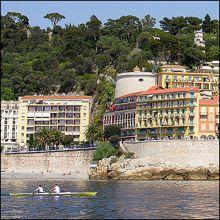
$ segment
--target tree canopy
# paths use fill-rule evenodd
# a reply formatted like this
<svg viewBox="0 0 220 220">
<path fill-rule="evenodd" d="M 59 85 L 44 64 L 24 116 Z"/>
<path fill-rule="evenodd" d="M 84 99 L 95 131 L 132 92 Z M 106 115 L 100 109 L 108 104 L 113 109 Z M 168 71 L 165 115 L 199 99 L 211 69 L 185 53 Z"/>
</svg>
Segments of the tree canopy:
<svg viewBox="0 0 220 220">
<path fill-rule="evenodd" d="M 20 96 L 38 94 L 70 93 L 90 95 L 94 96 L 95 101 L 93 108 L 95 113 L 92 117 L 93 123 L 88 130 L 93 136 L 94 140 L 103 138 L 102 123 L 101 119 L 106 108 L 108 102 L 113 100 L 114 96 L 115 78 L 117 72 L 130 71 L 137 65 L 141 68 L 151 71 L 152 67 L 147 60 L 162 61 L 166 61 L 169 63 L 179 62 L 177 63 L 191 67 L 199 64 L 203 61 L 208 61 L 219 58 L 219 21 L 207 15 L 203 18 L 182 16 L 169 18 L 164 18 L 160 21 L 161 29 L 154 27 L 157 20 L 148 14 L 141 18 L 131 15 L 127 15 L 114 19 L 109 19 L 105 24 L 94 15 L 89 18 L 87 22 L 78 25 L 70 24 L 66 24 L 63 28 L 57 24 L 66 17 L 58 13 L 50 13 L 43 17 L 51 21 L 53 28 L 42 29 L 38 26 L 31 26 L 27 16 L 17 12 L 9 12 L 1 17 L 1 53 L 2 57 L 1 86 L 1 98 L 5 100 L 15 100 Z M 206 49 L 198 47 L 194 44 L 194 31 L 202 28 L 205 33 L 204 38 L 206 42 Z"/>
</svg>

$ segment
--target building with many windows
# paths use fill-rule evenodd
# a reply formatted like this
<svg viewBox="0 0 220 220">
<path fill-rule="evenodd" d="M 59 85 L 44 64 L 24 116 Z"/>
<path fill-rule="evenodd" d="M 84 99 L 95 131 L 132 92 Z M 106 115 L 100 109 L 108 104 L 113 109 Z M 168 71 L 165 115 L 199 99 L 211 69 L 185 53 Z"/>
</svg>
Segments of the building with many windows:
<svg viewBox="0 0 220 220">
<path fill-rule="evenodd" d="M 124 139 L 131 138 L 129 139 L 134 139 L 135 137 L 135 121 L 137 98 L 137 94 L 139 93 L 133 93 L 119 97 L 115 99 L 115 103 L 110 110 L 109 110 L 104 114 L 103 121 L 103 126 L 112 125 L 112 124 L 121 126 L 122 131 L 121 138 Z"/>
<path fill-rule="evenodd" d="M 30 134 L 37 132 L 43 128 L 50 129 L 58 129 L 66 135 L 71 135 L 74 137 L 74 141 L 85 141 L 86 139 L 85 133 L 90 120 L 90 112 L 92 101 L 92 97 L 88 96 L 57 95 L 49 96 L 25 96 L 19 98 L 18 128 L 18 142 L 20 146 L 26 146 L 30 136 Z"/>
<path fill-rule="evenodd" d="M 187 138 L 191 139 L 198 138 L 214 138 L 219 135 L 219 117 L 218 96 L 213 97 L 215 99 L 203 100 L 200 91 L 197 87 L 191 87 L 173 88 L 167 89 L 160 86 L 153 86 L 147 90 L 135 93 L 128 94 L 117 98 L 110 111 L 106 112 L 103 119 L 103 126 L 114 124 L 121 126 L 122 130 L 121 139 L 129 139 L 144 140 L 148 138 L 152 139 L 165 138 L 178 138 L 176 139 Z"/>
<path fill-rule="evenodd" d="M 199 119 L 198 121 L 199 113 L 199 102 L 200 96 L 199 89 L 195 87 L 189 88 L 190 87 L 181 88 L 177 88 L 165 89 L 160 86 L 155 86 L 144 92 L 137 94 L 137 106 L 136 121 L 137 139 L 154 138 L 159 137 L 161 138 L 166 137 L 177 138 L 188 137 L 192 138 L 194 137 L 198 137 Z"/>
<path fill-rule="evenodd" d="M 200 118 L 199 132 L 201 137 L 206 138 L 218 136 L 219 138 L 219 96 L 214 96 L 213 99 L 207 100 L 200 100 L 199 110 Z"/>
<path fill-rule="evenodd" d="M 5 150 L 10 150 L 17 147 L 17 134 L 18 114 L 18 102 L 16 101 L 1 101 L 1 146 L 4 146 Z"/>
<path fill-rule="evenodd" d="M 219 74 L 216 72 L 186 72 L 188 71 L 177 72 L 163 71 L 157 74 L 157 84 L 160 85 L 165 88 L 171 88 L 192 87 L 197 87 L 201 90 L 199 91 L 202 92 L 210 94 L 210 96 L 219 94 Z"/>
</svg>

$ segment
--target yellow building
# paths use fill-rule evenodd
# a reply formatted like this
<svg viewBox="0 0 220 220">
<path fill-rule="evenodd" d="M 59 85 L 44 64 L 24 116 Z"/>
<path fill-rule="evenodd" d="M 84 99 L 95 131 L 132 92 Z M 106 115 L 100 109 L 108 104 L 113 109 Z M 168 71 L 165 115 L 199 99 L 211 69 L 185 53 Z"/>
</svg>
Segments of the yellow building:
<svg viewBox="0 0 220 220">
<path fill-rule="evenodd" d="M 157 84 L 160 85 L 165 88 L 170 88 L 191 87 L 198 87 L 200 90 L 200 92 L 205 92 L 211 96 L 214 95 L 218 95 L 219 93 L 219 73 L 215 72 L 187 72 L 185 68 L 180 66 L 173 68 L 177 65 L 168 65 L 166 66 L 162 66 L 162 72 L 158 73 L 157 76 Z"/>
<path fill-rule="evenodd" d="M 176 138 L 187 137 L 191 138 L 198 137 L 199 127 L 199 105 L 200 93 L 197 87 L 188 88 L 190 87 L 181 88 L 177 88 L 165 89 L 160 86 L 154 86 L 144 92 L 137 94 L 137 101 L 136 124 L 136 138 L 140 140 L 147 138 L 169 137 Z"/>
<path fill-rule="evenodd" d="M 52 129 L 58 129 L 66 135 L 73 135 L 75 141 L 86 141 L 85 133 L 90 120 L 90 113 L 92 101 L 92 97 L 88 96 L 72 96 L 68 95 L 58 96 L 45 96 L 25 96 L 19 98 L 18 125 L 18 140 L 19 146 L 26 146 L 29 139 L 31 133 L 37 132 L 43 128 Z"/>
</svg>

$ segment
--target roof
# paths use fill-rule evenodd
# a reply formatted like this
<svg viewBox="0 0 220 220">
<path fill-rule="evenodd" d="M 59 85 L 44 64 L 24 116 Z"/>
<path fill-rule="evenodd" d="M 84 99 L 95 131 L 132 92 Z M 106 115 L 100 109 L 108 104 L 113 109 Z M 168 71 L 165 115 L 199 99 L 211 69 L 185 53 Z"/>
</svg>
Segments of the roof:
<svg viewBox="0 0 220 220">
<path fill-rule="evenodd" d="M 159 85 L 156 85 L 151 87 L 147 90 L 154 90 L 163 89 L 163 87 Z"/>
<path fill-rule="evenodd" d="M 134 73 L 136 71 L 140 72 L 141 71 L 139 67 L 137 66 L 133 69 Z"/>
<path fill-rule="evenodd" d="M 47 96 L 41 95 L 43 96 L 38 95 L 36 96 L 24 96 L 19 98 L 24 99 L 32 99 L 33 101 L 33 99 L 37 100 L 35 99 L 43 100 L 58 99 L 63 99 L 61 100 L 70 99 L 77 99 L 75 100 L 82 99 L 90 99 L 93 97 L 91 96 L 78 96 L 74 95 L 76 96 L 72 95 L 53 95 Z"/>
<path fill-rule="evenodd" d="M 219 105 L 219 96 L 214 96 L 213 99 L 205 100 L 203 100 L 203 99 L 199 101 L 199 104 L 202 105 Z"/>
<path fill-rule="evenodd" d="M 176 88 L 162 89 L 158 89 L 152 90 L 154 89 L 144 91 L 144 92 L 138 94 L 141 95 L 156 94 L 172 93 L 177 92 L 188 92 L 192 91 L 199 92 L 199 88 L 197 87 L 182 87 L 180 88 Z"/>
<path fill-rule="evenodd" d="M 184 75 L 199 76 L 210 76 L 210 71 L 209 73 L 207 72 L 166 72 L 162 71 L 157 74 L 158 75 Z M 218 76 L 218 73 L 212 73 L 213 76 Z"/>
<path fill-rule="evenodd" d="M 153 86 L 148 89 L 149 90 L 143 91 L 132 93 L 127 94 L 123 96 L 117 97 L 116 99 L 124 98 L 126 97 L 142 95 L 155 94 L 171 93 L 178 92 L 189 92 L 191 91 L 198 92 L 200 91 L 198 87 L 187 87 L 173 88 L 165 89 L 159 85 L 155 86 Z"/>
<path fill-rule="evenodd" d="M 177 68 L 186 69 L 186 67 L 179 65 L 164 65 L 160 67 L 163 68 Z"/>
<path fill-rule="evenodd" d="M 140 91 L 138 92 L 131 93 L 115 98 L 118 99 L 132 96 L 136 96 L 141 93 L 145 91 Z"/>
</svg>

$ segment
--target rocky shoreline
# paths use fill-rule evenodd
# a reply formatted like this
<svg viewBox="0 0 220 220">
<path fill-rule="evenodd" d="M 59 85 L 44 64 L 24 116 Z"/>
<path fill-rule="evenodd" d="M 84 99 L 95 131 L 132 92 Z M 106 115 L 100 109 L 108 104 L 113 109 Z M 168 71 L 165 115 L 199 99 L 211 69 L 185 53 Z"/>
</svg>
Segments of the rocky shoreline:
<svg viewBox="0 0 220 220">
<path fill-rule="evenodd" d="M 96 167 L 91 168 L 90 171 L 89 178 L 93 180 L 105 180 L 109 179 L 122 180 L 219 180 L 219 166 L 216 164 L 210 164 L 209 167 L 179 167 L 175 165 L 157 162 L 153 163 L 145 163 L 140 159 L 126 159 L 124 155 L 118 158 L 116 156 L 112 156 L 109 158 L 105 158 L 99 161 Z"/>
</svg>

